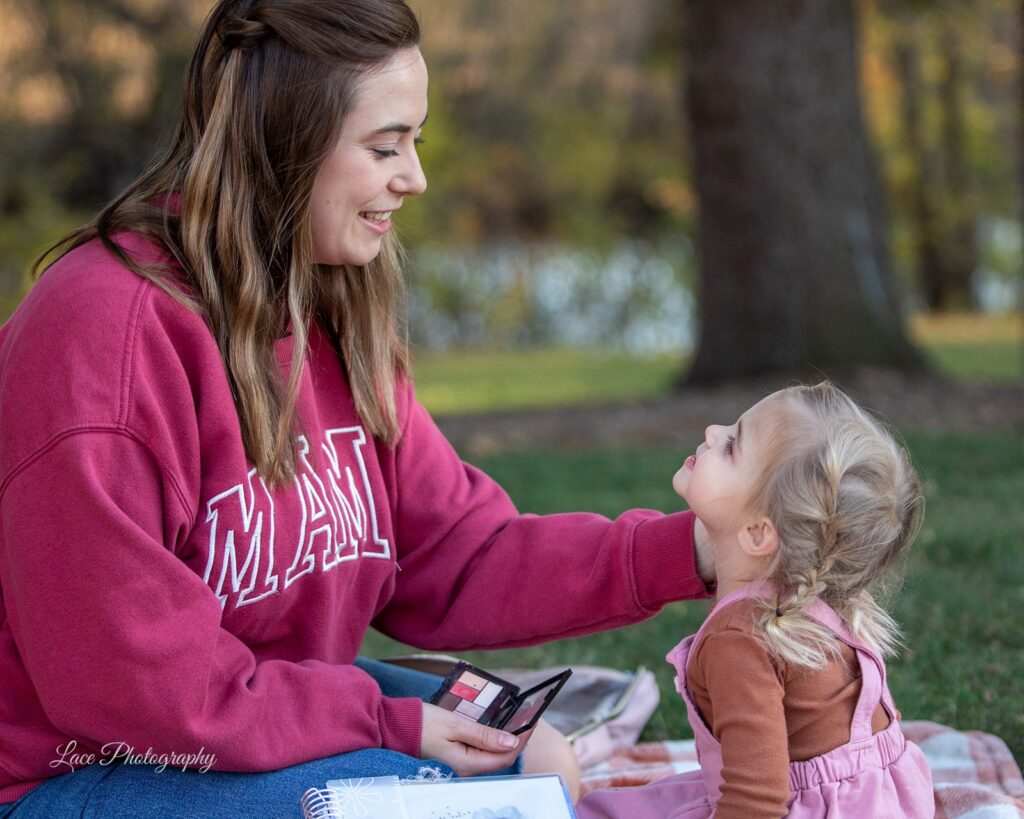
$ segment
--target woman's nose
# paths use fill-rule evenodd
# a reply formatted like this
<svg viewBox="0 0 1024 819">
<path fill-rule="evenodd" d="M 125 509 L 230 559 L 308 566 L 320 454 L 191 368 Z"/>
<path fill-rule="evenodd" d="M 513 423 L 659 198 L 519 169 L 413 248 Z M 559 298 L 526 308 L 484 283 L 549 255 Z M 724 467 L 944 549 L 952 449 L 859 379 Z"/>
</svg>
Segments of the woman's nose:
<svg viewBox="0 0 1024 819">
<path fill-rule="evenodd" d="M 713 446 L 721 430 L 721 426 L 713 424 L 705 428 L 705 440 L 709 447 Z"/>
<path fill-rule="evenodd" d="M 427 181 L 418 156 L 414 150 L 410 155 L 409 164 L 392 181 L 392 189 L 400 194 L 413 196 L 422 194 L 427 189 Z"/>
</svg>

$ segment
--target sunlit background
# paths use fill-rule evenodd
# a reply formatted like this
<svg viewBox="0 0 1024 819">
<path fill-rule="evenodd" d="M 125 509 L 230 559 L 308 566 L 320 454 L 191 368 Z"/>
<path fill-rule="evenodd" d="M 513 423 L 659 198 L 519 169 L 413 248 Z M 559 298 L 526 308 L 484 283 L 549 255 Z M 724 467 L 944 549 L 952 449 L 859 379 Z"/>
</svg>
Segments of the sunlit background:
<svg viewBox="0 0 1024 819">
<path fill-rule="evenodd" d="M 440 349 L 610 348 L 678 371 L 696 342 L 700 319 L 695 291 L 701 281 L 694 233 L 698 205 L 684 101 L 686 63 L 683 4 L 674 0 L 539 2 L 528 0 L 417 0 L 431 80 L 430 120 L 421 154 L 431 183 L 428 195 L 403 209 L 400 230 L 410 251 L 410 335 L 421 359 Z M 1016 0 L 859 2 L 860 80 L 865 120 L 885 180 L 892 257 L 916 339 L 942 338 L 948 327 L 935 317 L 960 313 L 952 332 L 1005 341 L 1003 364 L 978 363 L 985 375 L 1021 376 L 1020 325 L 1013 318 L 1021 294 L 1021 13 Z M 131 179 L 168 133 L 188 52 L 210 2 L 195 0 L 0 0 L 0 315 L 7 316 L 30 286 L 27 265 L 44 246 L 83 221 Z"/>
</svg>

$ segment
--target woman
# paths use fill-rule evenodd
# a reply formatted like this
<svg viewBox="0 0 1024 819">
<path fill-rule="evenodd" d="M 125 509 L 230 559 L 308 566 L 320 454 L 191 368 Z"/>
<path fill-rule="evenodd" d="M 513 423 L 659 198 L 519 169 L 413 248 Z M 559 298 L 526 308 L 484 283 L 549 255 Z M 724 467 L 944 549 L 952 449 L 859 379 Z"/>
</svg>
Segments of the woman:
<svg viewBox="0 0 1024 819">
<path fill-rule="evenodd" d="M 423 648 L 505 647 L 582 634 L 647 618 L 668 601 L 708 594 L 696 570 L 693 517 L 634 510 L 613 521 L 593 515 L 520 516 L 500 487 L 459 459 L 413 396 L 401 323 L 401 280 L 390 217 L 427 185 L 415 151 L 427 112 L 427 80 L 416 19 L 401 0 L 221 0 L 206 23 L 187 75 L 183 113 L 170 149 L 93 222 L 56 245 L 57 257 L 0 335 L 0 580 L 4 610 L 0 666 L 0 815 L 51 816 L 95 810 L 104 816 L 290 815 L 305 788 L 342 776 L 417 773 L 424 759 L 463 776 L 505 769 L 523 751 L 519 739 L 422 702 L 436 681 L 393 674 L 355 657 L 368 626 Z M 552 767 L 551 754 L 541 753 L 534 767 Z"/>
</svg>

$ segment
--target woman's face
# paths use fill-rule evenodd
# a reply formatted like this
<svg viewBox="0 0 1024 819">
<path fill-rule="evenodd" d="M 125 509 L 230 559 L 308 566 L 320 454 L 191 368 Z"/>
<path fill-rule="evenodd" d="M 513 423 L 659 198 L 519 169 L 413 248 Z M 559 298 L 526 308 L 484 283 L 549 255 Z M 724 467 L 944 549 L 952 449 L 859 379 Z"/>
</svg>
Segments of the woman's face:
<svg viewBox="0 0 1024 819">
<path fill-rule="evenodd" d="M 336 146 L 319 170 L 313 185 L 310 207 L 314 259 L 315 263 L 331 265 L 366 265 L 379 254 L 383 238 L 391 228 L 391 216 L 401 205 L 405 196 L 418 195 L 426 189 L 426 180 L 417 155 L 416 146 L 427 115 L 427 69 L 418 48 L 400 50 L 384 65 L 369 72 L 359 82 L 353 108 L 345 120 Z"/>
</svg>

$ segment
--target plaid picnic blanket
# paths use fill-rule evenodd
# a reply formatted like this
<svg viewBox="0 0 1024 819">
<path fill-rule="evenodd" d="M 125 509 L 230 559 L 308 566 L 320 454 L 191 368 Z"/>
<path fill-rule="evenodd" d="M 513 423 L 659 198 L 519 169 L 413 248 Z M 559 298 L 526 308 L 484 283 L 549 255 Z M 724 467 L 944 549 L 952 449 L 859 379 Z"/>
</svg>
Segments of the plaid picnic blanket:
<svg viewBox="0 0 1024 819">
<path fill-rule="evenodd" d="M 1019 768 L 1005 743 L 996 736 L 976 731 L 961 732 L 939 724 L 923 721 L 903 722 L 905 736 L 922 748 L 930 765 L 935 786 L 937 819 L 1017 819 L 1024 816 L 1024 782 Z M 597 788 L 639 786 L 670 775 L 698 768 L 693 740 L 644 743 L 618 749 L 609 760 L 584 768 L 582 790 L 586 793 Z"/>
</svg>

